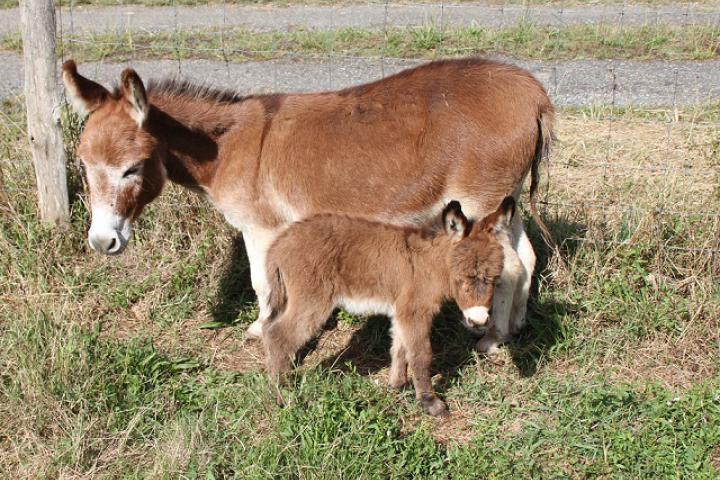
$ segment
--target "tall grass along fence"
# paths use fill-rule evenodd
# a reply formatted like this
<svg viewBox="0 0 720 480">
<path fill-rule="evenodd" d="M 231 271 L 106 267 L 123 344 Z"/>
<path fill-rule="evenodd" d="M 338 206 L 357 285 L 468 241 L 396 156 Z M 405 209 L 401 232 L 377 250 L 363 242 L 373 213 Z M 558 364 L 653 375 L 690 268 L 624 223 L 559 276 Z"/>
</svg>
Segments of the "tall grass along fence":
<svg viewBox="0 0 720 480">
<path fill-rule="evenodd" d="M 202 15 L 175 0 L 164 4 L 159 17 L 140 5 L 117 6 L 101 26 L 88 24 L 88 8 L 73 1 L 57 4 L 57 48 L 59 59 L 80 58 L 83 73 L 113 83 L 124 66 L 133 64 L 143 76 L 172 75 L 249 92 L 330 89 L 388 75 L 431 58 L 484 53 L 526 66 L 542 80 L 561 112 L 556 142 L 541 203 L 559 243 L 567 254 L 588 243 L 606 248 L 641 246 L 668 278 L 683 277 L 683 268 L 715 276 L 720 273 L 720 209 L 719 192 L 718 90 L 698 84 L 702 69 L 717 67 L 720 13 L 702 3 L 683 6 L 611 4 L 584 8 L 555 2 L 426 3 L 411 5 L 387 2 L 351 3 L 336 10 L 325 5 L 252 8 L 225 1 L 200 7 Z M 175 208 L 207 208 L 195 200 L 175 194 L 159 199 L 159 206 L 171 204 Z M 66 138 L 75 138 L 78 125 L 65 122 Z M 7 193 L 32 186 L 2 185 Z M 652 69 L 632 60 L 637 57 L 649 59 Z M 70 144 L 70 163 L 76 164 Z"/>
</svg>

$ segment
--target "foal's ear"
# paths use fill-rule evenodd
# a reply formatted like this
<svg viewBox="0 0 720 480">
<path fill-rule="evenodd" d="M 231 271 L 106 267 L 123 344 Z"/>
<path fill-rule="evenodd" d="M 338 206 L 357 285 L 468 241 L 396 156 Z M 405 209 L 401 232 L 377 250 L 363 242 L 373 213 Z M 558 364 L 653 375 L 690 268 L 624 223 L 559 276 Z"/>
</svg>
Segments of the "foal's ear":
<svg viewBox="0 0 720 480">
<path fill-rule="evenodd" d="M 99 84 L 84 77 L 78 73 L 76 63 L 72 60 L 68 60 L 62 64 L 62 77 L 66 92 L 66 96 L 75 111 L 81 116 L 85 117 L 102 105 L 110 95 L 107 89 Z"/>
<path fill-rule="evenodd" d="M 462 211 L 460 203 L 457 201 L 453 200 L 445 207 L 442 213 L 442 220 L 446 232 L 454 241 L 458 241 L 467 236 L 468 230 L 468 220 Z"/>
<path fill-rule="evenodd" d="M 132 69 L 125 69 L 121 75 L 121 86 L 123 97 L 129 104 L 128 114 L 135 120 L 139 127 L 142 127 L 148 115 L 149 106 L 144 85 L 137 73 Z"/>
<path fill-rule="evenodd" d="M 516 209 L 516 202 L 512 196 L 508 196 L 503 199 L 500 205 L 495 211 L 476 223 L 475 228 L 478 231 L 493 232 L 497 232 L 503 229 L 509 228 Z"/>
</svg>

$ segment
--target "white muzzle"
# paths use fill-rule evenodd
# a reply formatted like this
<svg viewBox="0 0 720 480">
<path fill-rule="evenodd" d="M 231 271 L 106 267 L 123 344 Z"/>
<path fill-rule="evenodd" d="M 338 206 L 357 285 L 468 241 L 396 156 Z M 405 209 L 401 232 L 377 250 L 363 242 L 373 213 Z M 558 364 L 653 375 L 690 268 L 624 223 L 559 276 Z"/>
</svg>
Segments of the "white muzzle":
<svg viewBox="0 0 720 480">
<path fill-rule="evenodd" d="M 487 307 L 483 306 L 476 306 L 463 310 L 463 314 L 469 327 L 473 328 L 477 328 L 486 326 L 488 322 L 489 318 L 489 311 Z"/>
<path fill-rule="evenodd" d="M 130 221 L 116 214 L 109 207 L 104 206 L 92 209 L 92 219 L 90 228 L 88 234 L 88 242 L 91 248 L 97 252 L 109 255 L 115 255 L 120 253 L 125 249 L 132 234 L 132 227 Z"/>
</svg>

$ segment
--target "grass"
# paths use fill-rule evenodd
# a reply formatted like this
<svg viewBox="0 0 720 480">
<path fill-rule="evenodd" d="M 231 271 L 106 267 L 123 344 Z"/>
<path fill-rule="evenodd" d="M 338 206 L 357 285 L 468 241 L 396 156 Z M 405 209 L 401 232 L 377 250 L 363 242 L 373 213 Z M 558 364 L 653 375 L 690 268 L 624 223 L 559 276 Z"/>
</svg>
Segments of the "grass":
<svg viewBox="0 0 720 480">
<path fill-rule="evenodd" d="M 427 58 L 462 56 L 474 54 L 504 54 L 519 58 L 554 60 L 591 58 L 596 59 L 636 59 L 699 60 L 715 58 L 720 54 L 720 31 L 717 26 L 681 26 L 661 25 L 623 28 L 606 24 L 582 25 L 562 27 L 538 27 L 526 22 L 501 29 L 470 27 L 441 30 L 433 26 L 391 29 L 385 32 L 353 28 L 347 28 L 331 31 L 299 30 L 284 32 L 255 32 L 243 29 L 234 29 L 226 31 L 208 30 L 148 33 L 102 34 L 66 38 L 63 53 L 80 61 L 110 60 L 117 62 L 140 58 L 159 59 L 183 59 L 198 58 L 223 60 L 225 52 L 228 61 L 261 60 L 297 55 L 317 55 L 324 58 L 329 54 L 372 57 Z M 23 47 L 18 36 L 0 39 L 0 50 L 20 52 Z"/>
<path fill-rule="evenodd" d="M 474 340 L 453 318 L 458 312 L 448 307 L 437 321 L 433 332 L 435 385 L 449 403 L 453 415 L 448 421 L 430 419 L 415 405 L 412 389 L 396 393 L 385 388 L 389 344 L 387 321 L 340 314 L 336 328 L 323 334 L 286 391 L 287 407 L 279 408 L 261 370 L 262 348 L 242 337 L 256 310 L 242 243 L 207 204 L 174 187 L 144 212 L 128 252 L 114 259 L 90 253 L 84 237 L 89 220 L 79 173 L 71 159 L 72 225 L 62 232 L 38 223 L 21 103 L 5 102 L 0 110 L 0 476 L 11 478 L 78 477 L 109 478 L 526 478 L 717 478 L 720 469 L 720 256 L 696 249 L 719 249 L 720 218 L 671 212 L 720 212 L 717 105 L 704 105 L 680 111 L 595 108 L 562 111 L 552 161 L 544 215 L 562 249 L 561 259 L 547 254 L 531 221 L 529 230 L 541 256 L 527 330 L 492 360 L 473 354 Z M 68 129 L 68 144 L 71 148 L 77 130 Z M 670 213 L 652 213 L 660 206 Z"/>
</svg>

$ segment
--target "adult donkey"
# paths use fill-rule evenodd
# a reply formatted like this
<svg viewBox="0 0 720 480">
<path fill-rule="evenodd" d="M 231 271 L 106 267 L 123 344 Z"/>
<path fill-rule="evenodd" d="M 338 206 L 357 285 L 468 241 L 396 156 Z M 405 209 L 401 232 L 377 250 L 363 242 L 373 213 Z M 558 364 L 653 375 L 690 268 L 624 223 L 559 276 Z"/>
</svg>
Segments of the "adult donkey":
<svg viewBox="0 0 720 480">
<path fill-rule="evenodd" d="M 265 257 L 270 244 L 288 223 L 322 212 L 345 213 L 397 224 L 418 224 L 435 217 L 452 198 L 460 201 L 468 217 L 481 218 L 494 211 L 507 194 L 518 198 L 525 177 L 531 172 L 530 203 L 536 221 L 534 197 L 538 179 L 538 165 L 550 141 L 554 110 L 542 85 L 525 70 L 488 60 L 471 58 L 432 62 L 365 85 L 325 93 L 240 96 L 172 80 L 144 84 L 133 69 L 123 71 L 119 88 L 112 92 L 79 74 L 73 60 L 63 64 L 62 75 L 69 99 L 79 113 L 89 115 L 77 151 L 87 169 L 92 215 L 88 241 L 94 250 L 107 254 L 122 253 L 131 235 L 131 226 L 145 205 L 158 195 L 167 179 L 203 193 L 243 235 L 250 264 L 252 284 L 259 302 L 259 317 L 248 329 L 249 336 L 258 336 L 268 314 Z M 524 323 L 528 293 L 536 258 L 518 214 L 513 223 L 512 238 L 513 251 L 505 252 L 506 267 L 495 294 L 490 329 L 477 346 L 482 351 L 491 351 Z"/>
</svg>

